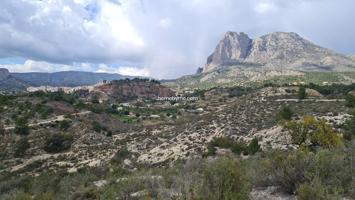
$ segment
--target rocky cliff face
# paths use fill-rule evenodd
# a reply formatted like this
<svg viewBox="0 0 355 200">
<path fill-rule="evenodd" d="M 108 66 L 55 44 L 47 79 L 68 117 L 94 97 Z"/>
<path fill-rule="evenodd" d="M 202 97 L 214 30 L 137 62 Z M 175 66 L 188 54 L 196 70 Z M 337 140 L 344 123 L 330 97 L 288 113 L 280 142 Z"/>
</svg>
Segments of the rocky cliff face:
<svg viewBox="0 0 355 200">
<path fill-rule="evenodd" d="M 252 40 L 245 33 L 227 32 L 217 46 L 213 54 L 208 57 L 206 67 L 202 70 L 205 71 L 209 71 L 219 66 L 224 65 L 232 64 L 236 62 L 240 62 L 244 60 L 248 55 L 252 44 Z"/>
<path fill-rule="evenodd" d="M 3 80 L 9 76 L 9 71 L 8 70 L 4 68 L 0 68 L 0 80 Z"/>
<path fill-rule="evenodd" d="M 259 37 L 260 38 L 251 39 L 244 33 L 227 32 L 217 46 L 214 52 L 208 57 L 207 62 L 202 71 L 203 73 L 212 71 L 233 65 L 254 64 L 261 66 L 266 70 L 275 70 L 279 71 L 286 70 L 315 71 L 355 71 L 355 60 L 351 57 L 335 53 L 328 49 L 318 46 L 294 33 L 278 32 L 273 33 Z"/>
</svg>

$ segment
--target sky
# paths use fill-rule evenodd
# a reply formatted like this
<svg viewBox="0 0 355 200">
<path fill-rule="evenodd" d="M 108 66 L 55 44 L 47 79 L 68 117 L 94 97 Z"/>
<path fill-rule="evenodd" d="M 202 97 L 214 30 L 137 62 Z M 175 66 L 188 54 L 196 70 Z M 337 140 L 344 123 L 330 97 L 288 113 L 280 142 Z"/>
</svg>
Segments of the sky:
<svg viewBox="0 0 355 200">
<path fill-rule="evenodd" d="M 15 0 L 0 0 L 0 67 L 8 68 L 12 72 L 49 72 L 75 70 L 98 72 L 118 73 L 126 75 L 148 76 L 160 79 L 175 78 L 183 75 L 195 73 L 197 69 L 205 64 L 207 56 L 212 53 L 217 43 L 227 31 L 245 32 L 252 38 L 276 31 L 294 32 L 315 43 L 341 53 L 355 55 L 355 28 L 354 24 L 355 14 L 355 0 L 173 0 Z"/>
</svg>

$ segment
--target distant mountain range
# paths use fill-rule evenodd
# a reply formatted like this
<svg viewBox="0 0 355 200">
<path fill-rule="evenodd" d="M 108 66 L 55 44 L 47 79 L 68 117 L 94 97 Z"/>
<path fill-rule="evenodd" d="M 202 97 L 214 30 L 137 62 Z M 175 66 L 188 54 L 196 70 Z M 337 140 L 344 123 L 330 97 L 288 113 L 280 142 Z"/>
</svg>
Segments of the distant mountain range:
<svg viewBox="0 0 355 200">
<path fill-rule="evenodd" d="M 30 86 L 44 86 L 42 85 L 50 86 L 77 87 L 75 86 L 91 85 L 107 80 L 107 81 L 118 80 L 133 77 L 118 74 L 104 73 L 83 72 L 79 71 L 70 71 L 50 73 L 41 73 L 37 72 L 23 73 L 11 73 L 6 69 L 0 67 L 0 90 L 13 91 L 20 91 L 25 89 Z"/>
<path fill-rule="evenodd" d="M 303 38 L 296 33 L 290 32 L 276 32 L 252 39 L 246 34 L 228 31 L 223 37 L 217 45 L 213 53 L 209 56 L 205 65 L 197 70 L 197 74 L 182 77 L 176 80 L 164 83 L 173 87 L 208 88 L 218 86 L 229 86 L 255 84 L 253 83 L 261 84 L 267 80 L 284 78 L 291 77 L 283 82 L 298 81 L 307 82 L 311 81 L 322 82 L 355 82 L 355 57 L 341 54 L 315 44 Z"/>
</svg>

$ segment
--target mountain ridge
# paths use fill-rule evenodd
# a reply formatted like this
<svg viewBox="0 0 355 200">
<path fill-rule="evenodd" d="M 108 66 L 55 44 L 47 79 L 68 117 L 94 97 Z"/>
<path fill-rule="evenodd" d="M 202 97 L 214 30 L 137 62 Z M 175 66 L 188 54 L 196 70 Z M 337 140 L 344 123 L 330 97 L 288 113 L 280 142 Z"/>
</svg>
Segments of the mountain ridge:
<svg viewBox="0 0 355 200">
<path fill-rule="evenodd" d="M 272 70 L 281 71 L 285 69 L 289 70 L 308 71 L 355 71 L 355 62 L 354 57 L 341 54 L 315 44 L 303 38 L 295 32 L 275 32 L 252 39 L 246 34 L 242 32 L 238 33 L 237 32 L 227 31 L 217 45 L 214 51 L 207 59 L 205 66 L 197 72 L 203 73 L 210 72 L 218 69 L 225 68 L 232 65 L 244 63 L 262 65 L 263 70 Z"/>
<path fill-rule="evenodd" d="M 106 80 L 107 81 L 117 80 L 129 78 L 133 78 L 135 77 L 122 75 L 114 73 L 97 73 L 93 72 L 73 71 L 66 71 L 49 73 L 45 72 L 39 72 L 17 73 L 11 73 L 8 69 L 0 68 L 0 90 L 5 91 L 21 91 L 26 89 L 27 87 L 32 86 L 36 87 L 41 86 L 66 87 L 74 87 L 88 85 L 93 85 Z"/>
</svg>

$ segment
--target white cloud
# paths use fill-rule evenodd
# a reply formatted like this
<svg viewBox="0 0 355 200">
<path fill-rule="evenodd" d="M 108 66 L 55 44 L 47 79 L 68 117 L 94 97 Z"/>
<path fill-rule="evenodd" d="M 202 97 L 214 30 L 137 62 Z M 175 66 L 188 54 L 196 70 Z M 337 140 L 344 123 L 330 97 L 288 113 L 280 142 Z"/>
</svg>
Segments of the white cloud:
<svg viewBox="0 0 355 200">
<path fill-rule="evenodd" d="M 165 28 L 169 28 L 172 26 L 172 22 L 171 19 L 167 18 L 162 18 L 164 19 L 160 19 L 159 22 L 159 26 L 162 26 L 160 27 L 167 29 Z"/>
<path fill-rule="evenodd" d="M 144 59 L 145 44 L 128 18 L 125 7 L 112 1 L 96 0 L 87 1 L 83 0 L 76 0 L 75 2 L 67 0 L 35 1 L 17 0 L 19 1 L 7 0 L 2 0 L 0 4 L 1 9 L 0 18 L 0 57 L 9 57 L 11 56 L 24 57 L 34 60 L 43 60 L 51 62 L 63 63 L 84 62 L 138 62 Z"/>
<path fill-rule="evenodd" d="M 292 1 L 280 0 L 166 0 L 97 0 L 0 0 L 0 58 L 16 57 L 34 61 L 42 61 L 48 63 L 60 63 L 57 69 L 65 69 L 69 66 L 74 69 L 90 70 L 94 71 L 98 70 L 97 65 L 103 62 L 107 66 L 119 66 L 107 69 L 117 72 L 120 66 L 136 66 L 132 69 L 122 68 L 124 73 L 150 74 L 157 78 L 174 78 L 181 75 L 194 73 L 198 67 L 203 66 L 208 56 L 226 31 L 243 31 L 254 37 L 275 31 L 293 31 L 323 46 L 342 52 L 355 54 L 355 26 L 349 26 L 355 16 L 353 9 L 355 5 L 355 0 L 296 0 Z M 50 66 L 38 68 L 25 65 L 22 71 L 27 69 L 46 70 L 54 70 Z M 15 69 L 20 70 L 21 64 Z"/>
<path fill-rule="evenodd" d="M 277 9 L 276 5 L 273 2 L 269 1 L 263 1 L 265 2 L 261 2 L 257 3 L 255 7 L 254 8 L 255 11 L 260 14 L 264 14 L 276 11 Z"/>
<path fill-rule="evenodd" d="M 104 64 L 100 64 L 98 69 L 97 72 L 112 73 L 117 73 L 123 75 L 133 76 L 137 76 L 150 77 L 151 75 L 150 71 L 146 68 L 128 67 L 120 67 L 114 68 L 116 67 L 110 67 Z"/>
<path fill-rule="evenodd" d="M 27 60 L 22 64 L 9 64 L 3 65 L 5 64 L 0 64 L 0 68 L 5 68 L 9 69 L 10 72 L 49 72 L 62 71 L 66 71 L 73 70 L 74 67 L 71 65 L 58 64 L 54 64 L 42 61 Z M 81 66 L 78 66 L 78 68 L 81 68 Z"/>
</svg>

